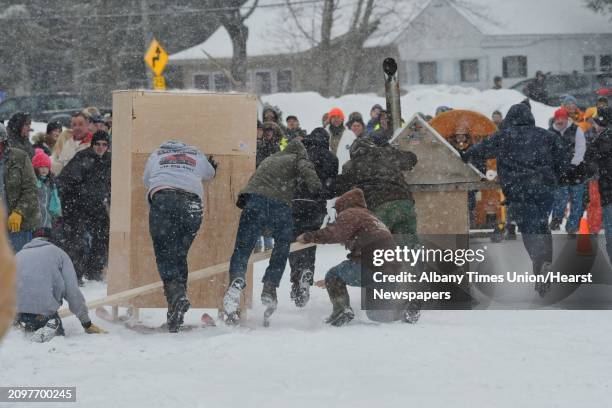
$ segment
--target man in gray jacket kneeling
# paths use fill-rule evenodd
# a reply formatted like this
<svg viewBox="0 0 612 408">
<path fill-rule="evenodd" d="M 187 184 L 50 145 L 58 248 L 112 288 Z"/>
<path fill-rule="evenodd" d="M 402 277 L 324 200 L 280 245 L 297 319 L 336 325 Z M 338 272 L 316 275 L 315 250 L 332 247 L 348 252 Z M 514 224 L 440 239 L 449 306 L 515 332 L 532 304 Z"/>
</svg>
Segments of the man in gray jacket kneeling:
<svg viewBox="0 0 612 408">
<path fill-rule="evenodd" d="M 85 300 L 79 288 L 76 274 L 72 261 L 64 251 L 48 241 L 49 229 L 40 229 L 35 234 L 36 238 L 29 242 L 16 254 L 17 272 L 17 309 L 16 324 L 31 334 L 31 340 L 37 342 L 47 342 L 57 335 L 65 335 L 58 312 L 64 298 L 68 301 L 70 311 L 77 316 L 86 332 L 90 334 L 107 333 L 91 322 Z"/>
</svg>

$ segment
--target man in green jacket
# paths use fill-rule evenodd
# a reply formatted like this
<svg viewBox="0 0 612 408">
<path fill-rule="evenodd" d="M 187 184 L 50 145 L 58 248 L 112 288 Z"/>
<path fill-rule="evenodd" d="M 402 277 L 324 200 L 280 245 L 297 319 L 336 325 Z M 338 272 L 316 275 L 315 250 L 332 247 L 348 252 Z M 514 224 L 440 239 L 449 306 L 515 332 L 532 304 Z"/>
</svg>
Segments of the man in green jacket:
<svg viewBox="0 0 612 408">
<path fill-rule="evenodd" d="M 291 202 L 293 198 L 299 181 L 303 181 L 310 192 L 316 193 L 322 189 L 321 183 L 303 145 L 298 141 L 291 141 L 283 151 L 274 154 L 263 161 L 252 176 L 247 185 L 240 193 L 237 204 L 242 210 L 234 250 L 229 266 L 230 285 L 223 299 L 224 319 L 228 324 L 237 324 L 239 319 L 239 305 L 241 292 L 246 286 L 245 276 L 248 260 L 257 240 L 262 234 L 264 229 L 269 229 L 275 242 L 268 267 L 262 281 L 264 285 L 261 297 L 262 302 L 267 308 L 274 309 L 277 303 L 276 289 L 279 284 L 287 262 L 290 244 L 293 237 Z"/>
<path fill-rule="evenodd" d="M 418 161 L 414 153 L 397 149 L 385 142 L 378 146 L 368 138 L 361 138 L 354 142 L 350 150 L 350 160 L 343 165 L 341 174 L 336 180 L 336 194 L 340 196 L 353 188 L 360 188 L 364 193 L 367 206 L 389 229 L 392 234 L 402 236 L 398 244 L 410 246 L 416 244 L 416 237 L 417 223 L 413 199 L 407 183 L 402 172 L 411 171 Z"/>
<path fill-rule="evenodd" d="M 30 159 L 27 153 L 19 149 L 10 147 L 7 142 L 8 137 L 7 132 L 3 125 L 0 125 L 0 199 L 7 209 L 7 214 L 1 214 L 0 216 L 9 216 L 7 221 L 9 232 L 9 238 L 15 252 L 17 252 L 32 239 L 32 233 L 40 225 L 40 214 L 37 194 L 36 179 Z"/>
</svg>

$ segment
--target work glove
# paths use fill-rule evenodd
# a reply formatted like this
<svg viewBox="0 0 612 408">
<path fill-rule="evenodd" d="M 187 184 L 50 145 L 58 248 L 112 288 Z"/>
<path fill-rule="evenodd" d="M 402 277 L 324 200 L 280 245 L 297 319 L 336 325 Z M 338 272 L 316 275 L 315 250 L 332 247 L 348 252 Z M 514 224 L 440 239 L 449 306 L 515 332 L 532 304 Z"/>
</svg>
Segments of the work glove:
<svg viewBox="0 0 612 408">
<path fill-rule="evenodd" d="M 22 215 L 15 211 L 13 211 L 8 218 L 7 222 L 9 231 L 14 233 L 19 232 L 20 232 L 21 228 L 22 219 Z"/>
<path fill-rule="evenodd" d="M 105 330 L 101 328 L 90 322 L 82 324 L 82 325 L 86 333 L 91 334 L 106 334 L 109 333 Z"/>
<path fill-rule="evenodd" d="M 212 155 L 210 155 L 209 157 L 208 155 L 208 160 L 211 166 L 214 168 L 216 174 L 218 164 L 214 159 Z"/>
</svg>

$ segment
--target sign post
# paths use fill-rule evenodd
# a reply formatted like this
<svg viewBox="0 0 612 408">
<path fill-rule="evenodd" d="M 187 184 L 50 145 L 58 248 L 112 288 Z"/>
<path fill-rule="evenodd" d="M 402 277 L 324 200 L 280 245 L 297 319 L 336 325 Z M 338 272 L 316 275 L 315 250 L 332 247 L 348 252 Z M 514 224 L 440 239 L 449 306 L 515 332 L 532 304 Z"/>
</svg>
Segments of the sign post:
<svg viewBox="0 0 612 408">
<path fill-rule="evenodd" d="M 165 90 L 166 88 L 165 78 L 162 74 L 168 61 L 168 54 L 159 43 L 156 39 L 153 39 L 144 57 L 144 60 L 154 74 L 153 83 L 153 89 L 158 90 Z"/>
</svg>

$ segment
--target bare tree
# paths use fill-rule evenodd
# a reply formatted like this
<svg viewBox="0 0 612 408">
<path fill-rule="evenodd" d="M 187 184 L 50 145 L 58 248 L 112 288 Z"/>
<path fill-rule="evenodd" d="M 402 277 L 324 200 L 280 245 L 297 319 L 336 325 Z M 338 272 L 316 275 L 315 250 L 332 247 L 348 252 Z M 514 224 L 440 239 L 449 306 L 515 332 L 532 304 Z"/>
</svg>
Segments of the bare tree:
<svg viewBox="0 0 612 408">
<path fill-rule="evenodd" d="M 241 13 L 240 9 L 244 2 L 243 0 L 216 0 L 213 4 L 221 10 L 220 17 L 220 22 L 227 31 L 231 39 L 233 50 L 232 55 L 231 74 L 230 83 L 235 84 L 239 84 L 239 89 L 243 90 L 246 86 L 247 68 L 247 43 L 249 32 L 245 22 L 257 8 L 259 0 L 255 0 L 246 13 Z"/>
<path fill-rule="evenodd" d="M 379 23 L 379 19 L 372 24 L 370 23 L 375 1 L 373 0 L 359 0 L 353 15 L 351 27 L 349 33 L 349 38 L 350 48 L 354 50 L 362 50 L 365 42 L 371 32 L 375 30 Z M 342 85 L 342 94 L 350 93 L 354 92 L 356 83 L 356 75 L 361 54 L 360 52 L 354 52 L 350 54 Z M 363 9 L 364 2 L 366 3 Z M 362 9 L 364 10 L 362 15 Z"/>
<path fill-rule="evenodd" d="M 320 92 L 325 95 L 337 95 L 354 91 L 358 78 L 359 64 L 364 55 L 364 43 L 379 26 L 381 19 L 390 14 L 396 12 L 402 0 L 358 0 L 354 3 L 340 0 L 324 0 L 320 5 L 310 8 L 294 4 L 291 0 L 285 0 L 289 17 L 290 27 L 282 27 L 279 33 L 285 41 L 306 42 L 314 49 L 321 74 Z M 385 27 L 385 30 L 397 29 L 397 27 Z M 298 50 L 304 47 L 295 46 Z M 344 21 L 350 21 L 347 26 Z"/>
<path fill-rule="evenodd" d="M 585 2 L 587 7 L 597 12 L 604 13 L 608 13 L 612 14 L 612 0 L 586 0 Z"/>
</svg>

